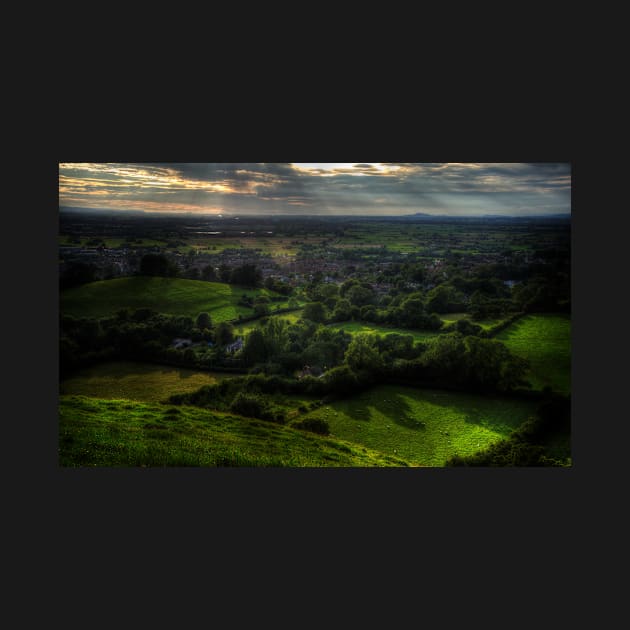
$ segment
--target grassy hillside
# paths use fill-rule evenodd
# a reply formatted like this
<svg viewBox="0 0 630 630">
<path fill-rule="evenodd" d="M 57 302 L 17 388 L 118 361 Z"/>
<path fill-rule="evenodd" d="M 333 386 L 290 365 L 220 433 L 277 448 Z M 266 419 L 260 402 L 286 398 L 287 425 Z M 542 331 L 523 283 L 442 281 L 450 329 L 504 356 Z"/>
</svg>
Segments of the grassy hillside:
<svg viewBox="0 0 630 630">
<path fill-rule="evenodd" d="M 433 338 L 441 334 L 437 331 L 421 330 L 415 330 L 399 328 L 393 328 L 371 323 L 350 321 L 352 322 L 346 322 L 330 324 L 330 328 L 341 329 L 352 334 L 359 333 L 364 333 L 384 335 L 395 333 L 403 335 L 412 335 L 415 341 L 423 341 L 427 339 Z"/>
<path fill-rule="evenodd" d="M 64 396 L 60 398 L 59 443 L 59 465 L 65 466 L 257 466 L 319 467 L 330 466 L 407 466 L 402 459 L 383 455 L 365 447 L 296 430 L 280 425 L 189 407 L 172 407 L 126 400 L 101 400 L 75 396 Z"/>
<path fill-rule="evenodd" d="M 215 384 L 218 380 L 232 377 L 229 373 L 194 371 L 180 368 L 133 362 L 108 362 L 81 370 L 60 383 L 60 395 L 78 395 L 108 399 L 129 399 L 150 402 L 160 402 L 166 400 L 171 394 L 188 393 L 196 390 L 205 385 Z"/>
<path fill-rule="evenodd" d="M 425 390 L 387 385 L 375 388 L 344 400 L 335 402 L 308 413 L 305 417 L 328 420 L 332 437 L 352 441 L 423 466 L 442 466 L 450 456 L 471 454 L 506 436 L 536 411 L 536 402 L 435 390 Z"/>
<path fill-rule="evenodd" d="M 532 314 L 518 320 L 499 333 L 495 338 L 505 344 L 513 353 L 526 359 L 530 362 L 531 368 L 529 379 L 533 388 L 539 390 L 546 386 L 550 386 L 556 391 L 566 394 L 570 393 L 571 359 L 571 339 L 570 316 L 561 314 Z"/>
<path fill-rule="evenodd" d="M 268 289 L 250 290 L 226 284 L 175 278 L 145 277 L 138 276 L 94 282 L 60 292 L 60 309 L 63 314 L 88 317 L 100 317 L 115 314 L 120 308 L 150 308 L 166 314 L 195 316 L 201 312 L 209 312 L 215 322 L 237 319 L 238 315 L 249 316 L 253 314 L 253 309 L 237 304 L 242 295 L 255 296 L 261 294 L 273 297 L 281 297 Z M 272 304 L 286 307 L 286 300 Z"/>
</svg>

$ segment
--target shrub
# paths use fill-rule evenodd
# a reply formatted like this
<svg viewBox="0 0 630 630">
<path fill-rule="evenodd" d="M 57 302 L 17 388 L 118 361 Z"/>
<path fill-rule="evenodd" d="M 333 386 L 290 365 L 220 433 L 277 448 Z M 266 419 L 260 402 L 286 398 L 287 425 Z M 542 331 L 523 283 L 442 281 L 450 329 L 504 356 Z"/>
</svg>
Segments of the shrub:
<svg viewBox="0 0 630 630">
<path fill-rule="evenodd" d="M 313 418 L 308 418 L 293 423 L 291 427 L 301 430 L 308 431 L 322 435 L 330 435 L 330 428 L 328 423 L 326 420 Z"/>
<path fill-rule="evenodd" d="M 230 411 L 244 416 L 260 418 L 267 414 L 264 402 L 258 395 L 244 392 L 239 392 L 235 397 L 230 405 Z"/>
</svg>

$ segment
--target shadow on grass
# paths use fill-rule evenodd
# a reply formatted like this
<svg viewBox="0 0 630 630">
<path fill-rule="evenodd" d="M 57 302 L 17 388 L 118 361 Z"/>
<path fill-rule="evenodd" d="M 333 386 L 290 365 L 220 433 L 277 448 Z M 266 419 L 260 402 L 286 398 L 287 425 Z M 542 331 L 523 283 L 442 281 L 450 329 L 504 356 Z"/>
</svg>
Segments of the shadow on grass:
<svg viewBox="0 0 630 630">
<path fill-rule="evenodd" d="M 412 408 L 400 394 L 391 394 L 387 397 L 378 398 L 374 397 L 367 400 L 350 404 L 343 411 L 353 419 L 359 421 L 366 422 L 370 422 L 371 409 L 375 409 L 388 419 L 399 425 L 410 429 L 423 430 L 426 426 L 423 420 L 415 415 Z"/>
<path fill-rule="evenodd" d="M 481 409 L 469 406 L 461 406 L 458 410 L 464 414 L 464 419 L 466 423 L 478 425 L 497 433 L 504 434 L 508 434 L 519 426 L 529 417 L 535 413 L 535 405 L 524 405 L 521 409 L 516 402 L 513 406 L 505 406 L 506 402 L 500 398 L 496 397 L 496 407 L 493 409 L 487 407 Z"/>
</svg>

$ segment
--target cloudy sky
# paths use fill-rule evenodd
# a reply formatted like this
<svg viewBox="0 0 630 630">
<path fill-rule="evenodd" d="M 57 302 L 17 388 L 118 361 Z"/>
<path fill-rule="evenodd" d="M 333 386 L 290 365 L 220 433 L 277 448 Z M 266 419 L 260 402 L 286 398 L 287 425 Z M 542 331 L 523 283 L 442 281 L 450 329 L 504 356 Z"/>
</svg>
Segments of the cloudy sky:
<svg viewBox="0 0 630 630">
<path fill-rule="evenodd" d="M 417 212 L 459 216 L 484 214 L 527 215 L 570 213 L 571 177 L 570 163 L 59 163 L 59 206 L 65 207 L 101 208 L 115 210 L 133 210 L 222 214 L 328 214 L 403 215 Z"/>
</svg>

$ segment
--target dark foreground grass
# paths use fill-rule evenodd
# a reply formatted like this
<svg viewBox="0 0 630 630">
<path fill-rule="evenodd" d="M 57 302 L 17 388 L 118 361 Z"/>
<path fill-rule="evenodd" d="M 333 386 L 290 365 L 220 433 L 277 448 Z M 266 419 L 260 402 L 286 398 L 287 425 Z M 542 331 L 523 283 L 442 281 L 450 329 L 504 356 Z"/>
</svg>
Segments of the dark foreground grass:
<svg viewBox="0 0 630 630">
<path fill-rule="evenodd" d="M 203 372 L 174 367 L 134 362 L 110 362 L 83 369 L 60 383 L 60 395 L 80 395 L 97 398 L 110 399 L 130 399 L 148 402 L 165 402 L 171 394 L 180 394 L 193 392 L 203 386 L 215 384 L 225 378 L 231 378 L 232 374 L 217 372 Z"/>
<path fill-rule="evenodd" d="M 535 390 L 541 390 L 547 385 L 555 391 L 564 394 L 570 394 L 571 360 L 571 339 L 570 316 L 561 314 L 532 314 L 518 320 L 499 333 L 495 338 L 505 344 L 515 355 L 523 357 L 529 361 L 531 368 L 527 378 Z"/>
<path fill-rule="evenodd" d="M 237 466 L 252 467 L 354 467 L 407 466 L 408 462 L 394 456 L 384 455 L 364 446 L 312 434 L 276 424 L 190 407 L 177 407 L 124 400 L 102 400 L 76 396 L 61 396 L 59 407 L 59 464 L 64 467 L 88 466 L 113 467 Z"/>
<path fill-rule="evenodd" d="M 379 386 L 350 398 L 326 405 L 305 415 L 304 417 L 322 419 L 329 423 L 331 436 L 361 444 L 423 466 L 443 466 L 452 455 L 470 455 L 507 436 L 536 411 L 536 402 L 527 400 L 396 386 Z"/>
<path fill-rule="evenodd" d="M 60 313 L 81 317 L 100 317 L 112 315 L 122 308 L 150 308 L 162 313 L 177 315 L 187 315 L 193 317 L 202 312 L 209 312 L 214 322 L 236 320 L 240 314 L 244 317 L 252 315 L 253 309 L 237 304 L 243 294 L 253 297 L 263 294 L 272 297 L 282 297 L 266 289 L 251 290 L 226 284 L 176 278 L 147 277 L 137 276 L 95 282 L 63 291 L 60 295 Z M 274 303 L 274 306 L 286 306 L 287 299 Z"/>
</svg>

